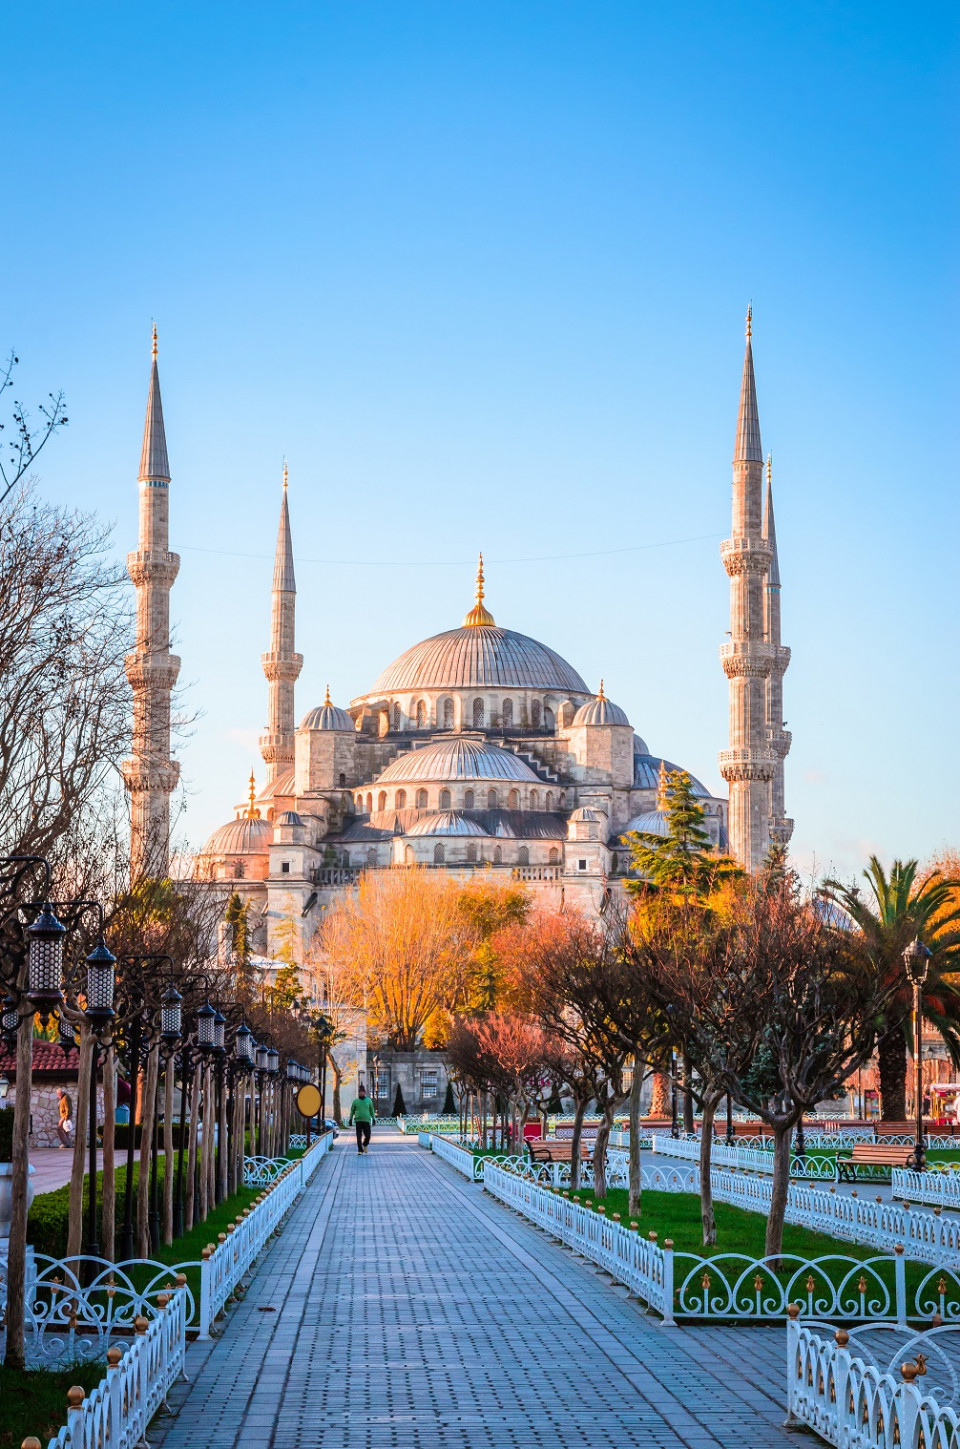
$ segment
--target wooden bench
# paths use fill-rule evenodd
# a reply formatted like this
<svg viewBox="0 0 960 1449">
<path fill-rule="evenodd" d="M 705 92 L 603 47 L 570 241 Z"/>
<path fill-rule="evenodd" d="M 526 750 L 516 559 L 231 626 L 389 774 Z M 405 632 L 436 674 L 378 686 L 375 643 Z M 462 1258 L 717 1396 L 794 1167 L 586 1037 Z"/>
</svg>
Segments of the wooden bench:
<svg viewBox="0 0 960 1449">
<path fill-rule="evenodd" d="M 914 1150 L 913 1145 L 885 1145 L 877 1143 L 858 1143 L 853 1145 L 849 1155 L 842 1157 L 838 1156 L 836 1160 L 838 1181 L 857 1181 L 857 1169 L 861 1166 L 877 1166 L 890 1168 L 907 1166 Z"/>
<path fill-rule="evenodd" d="M 532 1161 L 546 1163 L 568 1163 L 572 1161 L 573 1144 L 570 1139 L 547 1139 L 528 1140 L 527 1147 Z M 593 1142 L 582 1137 L 580 1145 L 580 1158 L 589 1158 L 592 1154 Z"/>
</svg>

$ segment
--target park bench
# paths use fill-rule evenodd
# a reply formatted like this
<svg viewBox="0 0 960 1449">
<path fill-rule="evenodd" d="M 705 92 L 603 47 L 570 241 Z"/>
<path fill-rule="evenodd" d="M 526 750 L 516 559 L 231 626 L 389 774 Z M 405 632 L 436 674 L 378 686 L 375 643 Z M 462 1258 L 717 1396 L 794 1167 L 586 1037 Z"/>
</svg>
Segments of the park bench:
<svg viewBox="0 0 960 1449">
<path fill-rule="evenodd" d="M 529 1141 L 527 1145 L 531 1160 L 535 1162 L 548 1163 L 571 1163 L 573 1153 L 573 1144 L 571 1139 L 554 1139 L 549 1138 Z M 580 1145 L 580 1154 L 582 1158 L 589 1158 L 592 1154 L 592 1142 L 582 1137 Z"/>
<path fill-rule="evenodd" d="M 858 1143 L 853 1145 L 849 1154 L 842 1157 L 838 1156 L 836 1162 L 838 1180 L 847 1181 L 857 1181 L 857 1168 L 864 1166 L 893 1168 L 898 1167 L 906 1167 L 913 1153 L 913 1145 L 886 1145 L 878 1143 Z"/>
</svg>

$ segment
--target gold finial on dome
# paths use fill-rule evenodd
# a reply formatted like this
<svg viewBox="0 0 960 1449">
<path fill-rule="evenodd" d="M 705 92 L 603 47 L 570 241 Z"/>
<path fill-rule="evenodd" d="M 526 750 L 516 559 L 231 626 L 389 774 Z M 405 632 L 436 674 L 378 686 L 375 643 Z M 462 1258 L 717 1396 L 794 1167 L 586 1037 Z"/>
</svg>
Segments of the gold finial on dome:
<svg viewBox="0 0 960 1449">
<path fill-rule="evenodd" d="M 667 797 L 668 793 L 668 779 L 665 760 L 661 759 L 660 765 L 656 806 L 657 811 L 666 812 L 668 801 Z"/>
<path fill-rule="evenodd" d="M 260 813 L 255 804 L 255 796 L 256 796 L 254 771 L 252 769 L 249 779 L 249 800 L 248 807 L 245 813 L 246 818 L 251 819 L 260 819 Z"/>
<path fill-rule="evenodd" d="M 158 351 L 158 336 L 156 323 L 153 321 L 152 328 L 152 357 L 154 361 L 157 359 Z"/>
<path fill-rule="evenodd" d="M 602 677 L 599 686 L 599 690 L 596 698 L 601 701 L 605 700 L 606 698 L 604 690 L 604 681 Z"/>
<path fill-rule="evenodd" d="M 464 620 L 464 627 L 488 627 L 495 626 L 495 621 L 493 617 L 483 604 L 484 594 L 484 583 L 483 556 L 481 551 L 479 558 L 476 582 L 476 599 L 474 607 L 469 611 Z"/>
<path fill-rule="evenodd" d="M 325 688 L 325 692 L 324 707 L 328 707 L 332 706 L 332 701 L 330 695 L 329 683 Z"/>
</svg>

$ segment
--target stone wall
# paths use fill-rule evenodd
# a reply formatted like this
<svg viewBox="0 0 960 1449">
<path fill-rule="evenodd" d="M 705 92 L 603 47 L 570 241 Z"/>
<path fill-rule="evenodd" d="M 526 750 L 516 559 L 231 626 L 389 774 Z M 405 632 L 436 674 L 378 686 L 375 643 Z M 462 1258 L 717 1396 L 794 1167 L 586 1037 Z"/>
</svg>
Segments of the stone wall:
<svg viewBox="0 0 960 1449">
<path fill-rule="evenodd" d="M 62 1087 L 70 1099 L 74 1122 L 74 1135 L 78 1126 L 76 1119 L 77 1081 L 66 1079 L 62 1081 L 33 1082 L 31 1097 L 31 1121 L 29 1143 L 31 1147 L 41 1148 L 60 1147 L 59 1138 L 56 1131 L 59 1118 L 58 1088 Z M 103 1124 L 103 1085 L 97 1084 L 97 1124 Z M 16 1098 L 16 1084 L 11 1087 L 6 1106 L 12 1106 Z M 85 1122 L 82 1129 L 85 1136 L 89 1125 Z M 71 1134 L 71 1144 L 75 1138 Z"/>
</svg>

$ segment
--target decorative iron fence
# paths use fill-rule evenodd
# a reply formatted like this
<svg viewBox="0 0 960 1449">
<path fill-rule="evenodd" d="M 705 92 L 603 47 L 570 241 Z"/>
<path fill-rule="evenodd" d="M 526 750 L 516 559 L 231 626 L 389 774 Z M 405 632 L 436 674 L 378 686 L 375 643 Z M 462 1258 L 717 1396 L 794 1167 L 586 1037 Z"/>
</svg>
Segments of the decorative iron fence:
<svg viewBox="0 0 960 1449">
<path fill-rule="evenodd" d="M 919 1173 L 911 1169 L 894 1168 L 892 1172 L 892 1191 L 894 1196 L 909 1202 L 913 1201 L 930 1203 L 936 1207 L 960 1210 L 960 1172 L 929 1170 Z"/>
<path fill-rule="evenodd" d="M 720 1166 L 730 1166 L 772 1174 L 774 1165 L 772 1148 L 744 1145 L 741 1141 L 732 1146 L 715 1141 L 711 1147 L 711 1161 Z M 794 1157 L 791 1161 L 790 1176 L 797 1180 L 836 1180 L 835 1160 L 831 1158 Z M 678 1138 L 654 1134 L 652 1140 L 652 1151 L 661 1155 L 699 1162 L 700 1139 Z"/>
</svg>

